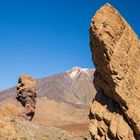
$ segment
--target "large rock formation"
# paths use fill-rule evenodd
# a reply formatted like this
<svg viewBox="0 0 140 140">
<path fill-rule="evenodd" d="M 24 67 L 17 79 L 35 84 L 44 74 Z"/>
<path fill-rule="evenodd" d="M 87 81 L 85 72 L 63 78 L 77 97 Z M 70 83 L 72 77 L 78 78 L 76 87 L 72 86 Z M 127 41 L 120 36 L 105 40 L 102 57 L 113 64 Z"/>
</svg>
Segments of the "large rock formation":
<svg viewBox="0 0 140 140">
<path fill-rule="evenodd" d="M 94 83 L 97 93 L 95 98 L 91 106 L 91 111 L 89 116 L 91 120 L 90 129 L 91 134 L 93 139 L 98 139 L 96 140 L 105 139 L 114 139 L 118 140 L 122 139 L 127 140 L 131 140 L 135 139 L 140 140 L 140 73 L 140 44 L 137 36 L 132 29 L 119 13 L 111 5 L 107 4 L 98 10 L 92 20 L 90 30 L 90 45 L 92 53 L 92 58 L 95 65 L 96 69 L 94 76 Z"/>
<path fill-rule="evenodd" d="M 29 118 L 31 121 L 33 117 L 35 112 L 34 109 L 35 109 L 36 97 L 36 82 L 31 76 L 25 75 L 21 75 L 19 78 L 17 88 L 17 99 L 25 108 L 25 112 L 23 112 L 23 114 L 24 116 Z"/>
</svg>

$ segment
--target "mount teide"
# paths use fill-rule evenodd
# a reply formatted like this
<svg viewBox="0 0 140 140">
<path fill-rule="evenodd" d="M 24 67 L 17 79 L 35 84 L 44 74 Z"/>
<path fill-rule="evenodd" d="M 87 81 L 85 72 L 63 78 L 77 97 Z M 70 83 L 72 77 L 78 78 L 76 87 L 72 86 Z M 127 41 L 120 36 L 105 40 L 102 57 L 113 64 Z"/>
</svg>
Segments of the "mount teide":
<svg viewBox="0 0 140 140">
<path fill-rule="evenodd" d="M 75 67 L 70 70 L 56 75 L 50 76 L 46 78 L 37 79 L 37 96 L 40 97 L 45 97 L 50 100 L 53 100 L 57 102 L 63 102 L 75 106 L 79 107 L 88 106 L 91 101 L 91 100 L 95 94 L 95 89 L 92 83 L 93 79 L 93 74 L 94 70 L 92 69 L 84 69 L 79 67 Z M 14 87 L 0 92 L 0 100 L 2 101 L 6 99 L 13 98 L 15 99 L 16 95 L 16 87 Z"/>
</svg>

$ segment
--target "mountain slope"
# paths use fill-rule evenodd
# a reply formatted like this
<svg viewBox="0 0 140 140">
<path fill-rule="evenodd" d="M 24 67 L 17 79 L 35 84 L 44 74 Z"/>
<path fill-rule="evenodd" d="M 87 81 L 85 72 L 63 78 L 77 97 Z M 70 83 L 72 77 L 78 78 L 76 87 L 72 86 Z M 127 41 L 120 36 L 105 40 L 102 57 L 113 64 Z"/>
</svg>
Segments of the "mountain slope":
<svg viewBox="0 0 140 140">
<path fill-rule="evenodd" d="M 95 89 L 92 83 L 93 79 L 93 70 L 91 69 L 84 69 L 77 67 L 75 67 L 70 70 L 63 73 L 62 73 L 45 78 L 37 79 L 37 96 L 40 97 L 46 97 L 49 99 L 59 102 L 64 102 L 68 104 L 75 105 L 78 107 L 85 106 L 89 105 L 89 104 L 95 95 Z M 0 99 L 1 101 L 6 99 L 9 98 L 15 98 L 16 96 L 16 88 L 14 87 L 7 90 L 0 92 Z"/>
</svg>

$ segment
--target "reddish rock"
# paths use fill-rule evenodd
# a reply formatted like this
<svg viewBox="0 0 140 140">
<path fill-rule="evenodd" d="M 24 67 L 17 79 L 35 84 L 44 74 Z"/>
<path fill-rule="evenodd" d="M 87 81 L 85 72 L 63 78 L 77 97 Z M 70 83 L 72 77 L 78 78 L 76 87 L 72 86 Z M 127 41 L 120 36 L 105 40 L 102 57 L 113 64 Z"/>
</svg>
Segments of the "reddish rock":
<svg viewBox="0 0 140 140">
<path fill-rule="evenodd" d="M 21 75 L 19 78 L 17 88 L 17 99 L 25 108 L 25 110 L 21 115 L 30 120 L 32 120 L 33 117 L 35 113 L 36 96 L 36 82 L 31 76 L 27 75 Z"/>
</svg>

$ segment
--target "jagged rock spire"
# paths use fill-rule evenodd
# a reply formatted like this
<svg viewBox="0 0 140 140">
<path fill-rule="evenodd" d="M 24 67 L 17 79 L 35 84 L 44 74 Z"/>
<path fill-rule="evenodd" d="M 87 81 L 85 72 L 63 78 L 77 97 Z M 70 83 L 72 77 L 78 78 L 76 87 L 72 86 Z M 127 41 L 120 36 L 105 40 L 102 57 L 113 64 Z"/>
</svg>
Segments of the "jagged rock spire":
<svg viewBox="0 0 140 140">
<path fill-rule="evenodd" d="M 36 96 L 36 82 L 31 76 L 23 74 L 23 75 L 20 76 L 18 81 L 17 88 L 17 100 L 25 107 L 25 111 L 22 113 L 22 117 L 23 116 L 28 119 L 31 120 L 32 120 L 35 113 Z"/>
<path fill-rule="evenodd" d="M 110 4 L 106 4 L 98 10 L 93 18 L 91 22 L 90 33 L 90 45 L 92 53 L 92 58 L 95 65 L 96 69 L 94 76 L 94 84 L 97 91 L 96 97 L 91 106 L 90 118 L 91 120 L 90 131 L 92 135 L 93 139 L 99 139 L 99 140 L 103 137 L 107 139 L 126 139 L 124 140 L 140 139 L 140 73 L 140 47 L 139 40 L 133 30 L 129 25 L 119 13 L 118 11 L 113 8 Z"/>
</svg>

